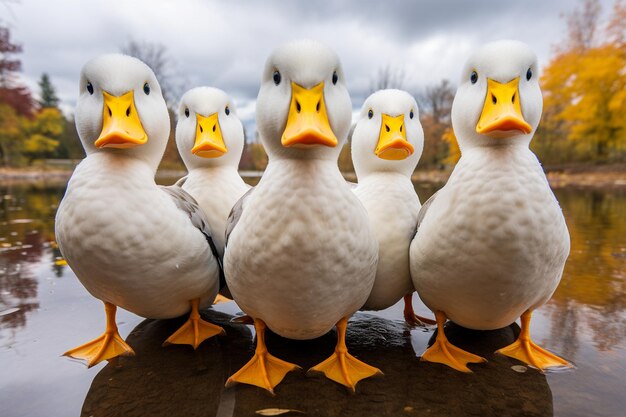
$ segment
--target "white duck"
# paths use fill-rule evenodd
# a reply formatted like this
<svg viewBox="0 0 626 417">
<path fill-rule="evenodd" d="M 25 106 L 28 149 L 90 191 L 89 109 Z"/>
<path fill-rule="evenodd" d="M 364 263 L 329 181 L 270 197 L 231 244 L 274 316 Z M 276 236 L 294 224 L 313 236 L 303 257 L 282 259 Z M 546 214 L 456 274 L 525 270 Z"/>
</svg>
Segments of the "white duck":
<svg viewBox="0 0 626 417">
<path fill-rule="evenodd" d="M 235 107 L 228 95 L 220 89 L 209 87 L 199 87 L 187 91 L 181 99 L 178 111 L 178 120 L 176 130 L 176 140 L 179 152 L 189 172 L 181 186 L 195 198 L 207 217 L 213 234 L 213 238 L 219 253 L 223 254 L 226 221 L 233 206 L 250 188 L 239 175 L 238 168 L 244 145 L 244 134 L 242 125 L 237 116 Z"/>
<path fill-rule="evenodd" d="M 56 216 L 56 238 L 63 255 L 81 282 L 91 294 L 105 303 L 107 326 L 103 336 L 65 353 L 69 356 L 87 360 L 89 366 L 118 355 L 133 354 L 132 349 L 119 336 L 115 322 L 116 305 L 142 316 L 155 319 L 176 317 L 191 311 L 190 320 L 165 342 L 190 344 L 196 347 L 204 339 L 222 332 L 222 328 L 200 320 L 198 307 L 210 305 L 218 291 L 219 266 L 204 216 L 190 196 L 178 187 L 158 187 L 154 180 L 156 170 L 165 149 L 169 133 L 169 118 L 159 85 L 153 72 L 140 60 L 124 55 L 113 54 L 101 56 L 90 61 L 83 67 L 80 79 L 80 91 L 76 111 L 76 125 L 87 156 L 77 167 L 70 180 Z"/>
<path fill-rule="evenodd" d="M 338 155 L 347 135 L 351 120 L 351 105 L 339 59 L 329 48 L 313 41 L 300 41 L 288 44 L 276 50 L 267 60 L 257 103 L 257 125 L 269 157 L 269 163 L 260 183 L 233 208 L 232 222 L 228 225 L 224 264 L 227 283 L 236 302 L 254 321 L 257 332 L 257 348 L 252 360 L 228 380 L 227 386 L 238 382 L 256 385 L 271 391 L 294 366 L 268 354 L 264 341 L 265 325 L 277 334 L 292 339 L 312 339 L 324 334 L 337 325 L 338 341 L 335 354 L 311 370 L 324 372 L 328 378 L 354 389 L 357 381 L 381 372 L 346 353 L 345 336 L 348 318 L 362 306 L 371 291 L 376 269 L 378 246 L 364 208 L 346 184 L 337 166 Z"/>
<path fill-rule="evenodd" d="M 541 116 L 542 104 L 536 56 L 527 45 L 516 41 L 499 41 L 484 45 L 466 63 L 452 109 L 452 121 L 462 155 L 447 184 L 422 207 L 418 221 L 418 230 L 410 249 L 412 277 L 419 296 L 437 316 L 438 334 L 435 343 L 422 356 L 423 360 L 443 363 L 461 371 L 470 372 L 467 363 L 485 360 L 453 346 L 446 339 L 443 328 L 446 317 L 464 327 L 485 330 L 505 327 L 521 316 L 521 334 L 515 343 L 498 351 L 541 369 L 553 366 L 567 366 L 567 362 L 540 348 L 529 339 L 529 324 L 532 311 L 547 302 L 559 283 L 569 250 L 569 235 L 562 212 L 536 157 L 528 147 Z"/>
<path fill-rule="evenodd" d="M 411 325 L 435 322 L 416 316 L 412 307 L 412 294 L 414 290 L 409 267 L 409 246 L 413 237 L 421 204 L 411 181 L 411 176 L 422 153 L 424 141 L 423 130 L 419 120 L 418 107 L 413 97 L 405 91 L 390 89 L 376 92 L 366 99 L 354 128 L 351 145 L 352 159 L 359 184 L 353 190 L 368 211 L 369 218 L 379 243 L 379 257 L 375 283 L 363 310 L 380 310 L 390 307 L 404 296 L 405 307 L 404 312 L 405 320 Z"/>
</svg>

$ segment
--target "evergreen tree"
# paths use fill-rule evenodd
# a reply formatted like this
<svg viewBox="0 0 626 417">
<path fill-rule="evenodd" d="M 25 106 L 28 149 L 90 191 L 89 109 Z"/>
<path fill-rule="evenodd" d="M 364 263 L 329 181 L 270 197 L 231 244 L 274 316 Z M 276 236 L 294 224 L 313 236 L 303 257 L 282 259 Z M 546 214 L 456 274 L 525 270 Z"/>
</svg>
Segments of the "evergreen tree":
<svg viewBox="0 0 626 417">
<path fill-rule="evenodd" d="M 41 91 L 40 93 L 41 97 L 39 101 L 40 108 L 57 108 L 59 103 L 59 98 L 57 97 L 55 89 L 50 80 L 48 74 L 43 73 L 39 82 L 38 83 Z"/>
</svg>

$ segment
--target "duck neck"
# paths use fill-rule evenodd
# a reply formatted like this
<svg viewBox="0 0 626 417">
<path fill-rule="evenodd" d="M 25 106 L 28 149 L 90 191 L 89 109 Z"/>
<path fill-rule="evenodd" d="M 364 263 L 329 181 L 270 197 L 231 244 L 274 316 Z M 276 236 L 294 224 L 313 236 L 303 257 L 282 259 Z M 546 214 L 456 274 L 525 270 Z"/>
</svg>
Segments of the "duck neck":
<svg viewBox="0 0 626 417">
<path fill-rule="evenodd" d="M 270 161 L 263 175 L 261 182 L 266 178 L 271 178 L 275 176 L 288 177 L 294 182 L 299 183 L 303 186 L 308 183 L 312 187 L 316 185 L 316 179 L 321 185 L 320 178 L 330 179 L 332 181 L 346 182 L 340 172 L 336 161 L 328 159 L 303 159 L 279 158 Z"/>
<path fill-rule="evenodd" d="M 77 169 L 90 169 L 89 176 L 96 181 L 100 181 L 104 178 L 116 178 L 123 177 L 123 181 L 127 183 L 155 185 L 154 178 L 157 170 L 144 160 L 120 153 L 99 152 L 88 155 Z"/>
<path fill-rule="evenodd" d="M 406 183 L 411 184 L 411 178 L 404 174 L 399 172 L 389 171 L 379 171 L 375 172 L 370 172 L 366 174 L 359 177 L 358 180 L 359 185 L 363 184 L 380 183 Z"/>
<path fill-rule="evenodd" d="M 237 167 L 227 165 L 222 166 L 212 166 L 195 168 L 189 171 L 189 175 L 198 175 L 207 178 L 211 178 L 229 176 L 238 176 L 238 172 Z"/>
</svg>

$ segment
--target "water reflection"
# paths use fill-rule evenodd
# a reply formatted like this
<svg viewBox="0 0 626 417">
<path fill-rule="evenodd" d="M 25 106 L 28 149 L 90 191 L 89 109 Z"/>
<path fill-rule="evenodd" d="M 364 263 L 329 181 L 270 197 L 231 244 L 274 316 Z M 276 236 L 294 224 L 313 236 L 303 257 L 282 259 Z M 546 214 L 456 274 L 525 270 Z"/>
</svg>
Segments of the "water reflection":
<svg viewBox="0 0 626 417">
<path fill-rule="evenodd" d="M 549 313 L 555 338 L 566 356 L 575 357 L 579 347 L 578 330 L 584 328 L 592 331 L 594 347 L 601 351 L 609 350 L 624 342 L 626 335 L 626 318 L 624 314 L 626 307 L 626 218 L 626 199 L 623 194 L 603 192 L 597 190 L 575 191 L 558 190 L 557 194 L 566 216 L 571 237 L 571 254 L 566 265 L 563 278 L 547 309 Z"/>
<path fill-rule="evenodd" d="M 159 348 L 162 341 L 177 325 L 177 321 L 145 321 L 129 313 L 120 311 L 120 329 L 134 348 L 139 356 L 89 370 L 82 365 L 58 357 L 64 350 L 97 335 L 104 323 L 100 303 L 88 295 L 66 265 L 56 262 L 59 254 L 54 244 L 54 214 L 64 190 L 64 183 L 56 184 L 0 185 L 0 367 L 7 372 L 0 379 L 0 402 L 17 415 L 45 415 L 51 408 L 55 415 L 75 415 L 82 405 L 84 415 L 115 415 L 116 410 L 126 410 L 118 415 L 165 414 L 187 411 L 186 415 L 226 415 L 231 407 L 236 415 L 249 415 L 264 407 L 307 409 L 311 415 L 342 415 L 357 414 L 421 415 L 429 408 L 434 415 L 468 414 L 464 404 L 480 415 L 506 415 L 503 410 L 527 410 L 517 415 L 550 415 L 550 388 L 554 396 L 554 411 L 557 416 L 621 415 L 626 402 L 622 393 L 626 374 L 626 192 L 565 189 L 556 190 L 571 233 L 572 248 L 561 283 L 552 300 L 535 314 L 531 329 L 537 343 L 575 362 L 579 370 L 563 375 L 548 375 L 549 388 L 544 377 L 533 371 L 517 375 L 506 358 L 493 357 L 492 345 L 484 353 L 491 361 L 469 377 L 436 365 L 417 362 L 412 349 L 421 354 L 432 334 L 408 330 L 397 320 L 403 317 L 400 304 L 375 317 L 360 314 L 360 326 L 351 326 L 351 349 L 386 373 L 386 378 L 362 381 L 356 399 L 332 382 L 295 373 L 280 384 L 277 398 L 268 397 L 262 390 L 243 386 L 223 391 L 224 379 L 248 360 L 253 348 L 248 328 L 227 323 L 227 315 L 209 312 L 228 326 L 228 337 L 204 344 L 196 353 L 183 347 Z M 333 334 L 310 343 L 285 342 L 276 337 L 267 340 L 277 355 L 307 367 L 326 357 L 335 346 Z M 422 202 L 430 196 L 437 187 L 417 187 Z M 470 334 L 463 334 L 457 344 L 478 343 Z M 169 399 L 173 405 L 157 405 Z M 544 408 L 533 408 L 533 400 Z"/>
<path fill-rule="evenodd" d="M 38 280 L 32 268 L 54 254 L 49 249 L 54 239 L 54 231 L 53 218 L 63 191 L 63 186 L 53 187 L 41 184 L 0 186 L 0 328 L 16 328 L 26 326 L 27 313 L 39 307 L 37 294 Z M 56 277 L 60 276 L 61 270 L 56 268 Z M 54 268 L 54 262 L 49 264 Z"/>
<path fill-rule="evenodd" d="M 512 416 L 552 416 L 552 396 L 544 375 L 533 371 L 518 373 L 511 368 L 516 362 L 505 357 L 494 357 L 493 351 L 514 341 L 516 336 L 515 328 L 508 328 L 492 332 L 472 332 L 456 327 L 450 329 L 450 338 L 463 347 L 486 355 L 491 361 L 477 368 L 474 375 L 461 374 L 441 365 L 419 362 L 415 357 L 411 343 L 411 333 L 403 323 L 359 312 L 351 321 L 347 337 L 351 352 L 368 362 L 384 370 L 386 376 L 360 381 L 356 395 L 349 395 L 345 388 L 322 377 L 308 377 L 302 372 L 291 372 L 277 388 L 277 396 L 273 397 L 256 387 L 238 386 L 233 389 L 224 389 L 224 383 L 231 373 L 247 362 L 252 353 L 249 330 L 244 326 L 229 323 L 230 316 L 214 311 L 202 313 L 209 320 L 224 326 L 228 336 L 210 341 L 196 351 L 183 346 L 163 350 L 159 345 L 181 322 L 144 320 L 126 339 L 138 353 L 136 358 L 120 358 L 116 364 L 109 364 L 96 376 L 86 397 L 82 410 L 84 416 L 136 416 L 149 415 L 190 416 L 249 416 L 260 410 L 275 408 L 297 410 L 316 416 L 386 416 L 431 414 L 436 416 L 485 415 Z M 287 340 L 275 335 L 268 335 L 268 347 L 277 356 L 307 368 L 321 361 L 332 352 L 335 346 L 335 335 L 329 334 L 316 340 L 303 342 Z"/>
</svg>

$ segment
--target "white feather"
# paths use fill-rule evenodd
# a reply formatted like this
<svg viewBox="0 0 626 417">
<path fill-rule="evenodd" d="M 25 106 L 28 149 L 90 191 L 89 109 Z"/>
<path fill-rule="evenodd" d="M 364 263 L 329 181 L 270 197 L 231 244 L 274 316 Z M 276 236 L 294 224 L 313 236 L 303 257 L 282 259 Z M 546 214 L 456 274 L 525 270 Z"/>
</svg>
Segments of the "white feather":
<svg viewBox="0 0 626 417">
<path fill-rule="evenodd" d="M 415 230 L 420 203 L 411 181 L 411 175 L 417 165 L 423 149 L 423 131 L 420 123 L 417 104 L 411 94 L 398 90 L 382 90 L 373 94 L 365 101 L 353 133 L 351 146 L 353 161 L 358 180 L 358 186 L 353 190 L 367 210 L 370 221 L 379 243 L 379 258 L 375 283 L 364 309 L 380 310 L 391 306 L 414 289 L 410 274 L 409 263 L 409 246 Z M 376 147 L 381 129 L 382 113 L 393 117 L 403 115 L 407 141 L 414 147 L 414 153 L 404 160 L 385 160 L 376 156 L 374 151 Z M 373 114 L 371 120 L 368 114 L 371 109 Z"/>
<path fill-rule="evenodd" d="M 366 211 L 345 183 L 337 167 L 337 158 L 348 132 L 351 116 L 350 103 L 339 61 L 334 53 L 320 44 L 308 41 L 291 43 L 279 49 L 268 59 L 257 104 L 257 121 L 262 139 L 270 157 L 268 167 L 259 183 L 248 198 L 238 223 L 230 236 L 224 259 L 226 279 L 233 296 L 245 313 L 265 321 L 270 329 L 282 336 L 297 339 L 311 339 L 326 333 L 342 318 L 349 316 L 361 307 L 370 293 L 376 268 L 378 246 L 368 222 Z M 318 146 L 305 149 L 284 148 L 281 144 L 281 136 L 285 126 L 291 93 L 290 80 L 309 88 L 325 80 L 324 97 L 331 126 L 340 143 L 334 148 Z M 283 78 L 277 87 L 272 80 L 272 74 L 278 68 Z M 337 71 L 340 81 L 335 85 L 331 82 L 333 71 Z"/>
<path fill-rule="evenodd" d="M 86 64 L 81 74 L 81 93 L 76 108 L 77 127 L 87 155 L 74 172 L 58 210 L 55 224 L 57 242 L 68 263 L 86 289 L 94 296 L 145 317 L 154 318 L 167 318 L 179 316 L 190 310 L 189 301 L 195 298 L 202 298 L 201 305 L 209 306 L 218 291 L 218 265 L 203 234 L 191 222 L 187 214 L 178 208 L 170 196 L 161 190 L 154 181 L 155 172 L 166 145 L 169 132 L 169 120 L 166 107 L 157 82 L 151 70 L 139 60 L 121 55 L 104 55 Z M 130 149 L 96 149 L 93 144 L 100 132 L 102 124 L 102 90 L 118 96 L 132 89 L 135 89 L 135 104 L 148 139 L 146 144 Z M 93 84 L 95 94 L 89 94 L 84 87 L 88 81 Z M 147 80 L 152 91 L 147 96 L 141 88 Z"/>
<path fill-rule="evenodd" d="M 440 190 L 426 214 L 410 247 L 411 272 L 414 284 L 421 298 L 430 309 L 444 311 L 452 321 L 469 328 L 486 330 L 507 326 L 527 310 L 532 310 L 544 304 L 550 297 L 558 285 L 569 250 L 569 236 L 562 212 L 537 159 L 528 147 L 532 134 L 500 139 L 479 135 L 475 130 L 485 96 L 486 76 L 505 83 L 520 76 L 520 97 L 524 119 L 536 130 L 540 118 L 542 102 L 537 77 L 526 82 L 525 75 L 528 68 L 537 68 L 536 57 L 525 44 L 512 41 L 501 41 L 486 45 L 469 60 L 453 104 L 452 121 L 463 154 L 446 185 Z M 479 82 L 470 84 L 469 74 L 473 69 L 479 73 Z"/>
</svg>

